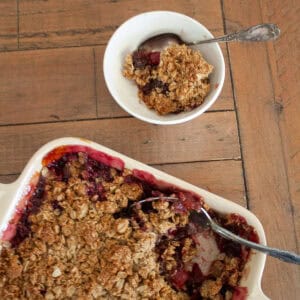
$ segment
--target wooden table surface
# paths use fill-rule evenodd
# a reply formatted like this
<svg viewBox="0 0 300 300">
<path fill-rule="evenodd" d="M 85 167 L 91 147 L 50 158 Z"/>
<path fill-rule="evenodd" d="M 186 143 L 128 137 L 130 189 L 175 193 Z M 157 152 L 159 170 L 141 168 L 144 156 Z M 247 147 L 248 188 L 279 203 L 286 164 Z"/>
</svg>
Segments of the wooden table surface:
<svg viewBox="0 0 300 300">
<path fill-rule="evenodd" d="M 67 136 L 78 136 L 90 139 L 183 179 L 243 205 L 255 213 L 261 221 L 265 229 L 269 245 L 299 252 L 300 227 L 300 151 L 299 26 L 300 3 L 296 0 L 208 1 L 191 0 L 187 1 L 175 0 L 166 1 L 152 0 L 51 0 L 0 0 L 0 182 L 8 183 L 16 179 L 30 157 L 41 145 L 55 138 Z M 281 29 L 281 38 L 273 43 L 242 44 L 234 43 L 221 46 L 226 62 L 226 78 L 223 91 L 217 102 L 207 113 L 188 123 L 169 127 L 150 125 L 131 117 L 114 102 L 105 85 L 102 72 L 103 53 L 108 40 L 116 28 L 128 18 L 142 12 L 161 9 L 177 11 L 197 19 L 217 35 L 265 22 L 277 23 Z M 300 268 L 268 257 L 263 279 L 263 291 L 273 299 L 300 299 Z"/>
</svg>

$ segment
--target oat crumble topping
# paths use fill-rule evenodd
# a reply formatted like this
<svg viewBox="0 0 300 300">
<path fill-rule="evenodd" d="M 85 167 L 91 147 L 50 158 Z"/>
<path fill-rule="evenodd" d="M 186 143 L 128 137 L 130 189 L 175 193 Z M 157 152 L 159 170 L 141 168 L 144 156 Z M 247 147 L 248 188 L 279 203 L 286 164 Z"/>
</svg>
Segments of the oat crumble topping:
<svg viewBox="0 0 300 300">
<path fill-rule="evenodd" d="M 127 78 L 135 81 L 139 89 L 138 96 L 151 109 L 153 109 L 161 115 L 165 115 L 171 113 L 178 113 L 182 111 L 188 111 L 201 105 L 210 90 L 210 83 L 208 77 L 214 67 L 207 63 L 199 51 L 190 48 L 184 45 L 177 45 L 175 44 L 168 47 L 161 52 L 147 52 L 143 50 L 139 50 L 126 56 L 123 72 L 123 75 Z"/>
<path fill-rule="evenodd" d="M 232 243 L 216 237 L 220 252 L 216 260 L 212 263 L 208 274 L 204 275 L 194 259 L 196 252 L 195 240 L 188 222 L 187 211 L 179 205 L 175 210 L 173 204 L 163 200 L 136 206 L 132 206 L 136 201 L 152 195 L 163 195 L 163 193 L 133 176 L 132 171 L 125 169 L 121 171 L 107 166 L 91 158 L 84 152 L 65 154 L 58 160 L 49 164 L 42 170 L 38 185 L 18 224 L 16 234 L 9 243 L 2 243 L 2 250 L 0 256 L 0 299 L 192 299 L 231 299 L 239 282 L 249 251 Z M 245 236 L 254 234 L 253 229 L 237 216 L 222 217 L 211 212 L 218 221 Z M 179 191 L 176 195 L 191 207 L 196 204 L 189 202 L 188 195 Z"/>
</svg>

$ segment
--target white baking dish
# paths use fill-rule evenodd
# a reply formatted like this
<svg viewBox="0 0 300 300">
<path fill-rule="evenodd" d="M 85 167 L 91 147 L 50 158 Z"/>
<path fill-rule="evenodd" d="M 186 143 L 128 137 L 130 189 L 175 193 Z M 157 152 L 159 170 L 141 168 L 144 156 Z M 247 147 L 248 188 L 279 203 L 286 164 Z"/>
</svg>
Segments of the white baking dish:
<svg viewBox="0 0 300 300">
<path fill-rule="evenodd" d="M 174 177 L 123 155 L 110 149 L 90 141 L 77 138 L 61 138 L 48 143 L 38 150 L 29 161 L 19 178 L 14 183 L 8 184 L 0 184 L 0 232 L 4 231 L 8 223 L 14 214 L 19 201 L 24 195 L 28 189 L 29 184 L 33 175 L 40 171 L 42 167 L 42 159 L 52 150 L 60 146 L 67 145 L 78 145 L 87 146 L 93 149 L 121 159 L 125 162 L 125 168 L 142 170 L 150 173 L 158 179 L 172 184 L 186 190 L 192 191 L 204 197 L 206 203 L 212 208 L 221 213 L 237 213 L 244 217 L 250 225 L 254 227 L 258 233 L 259 239 L 262 244 L 266 244 L 265 234 L 262 225 L 255 215 L 246 209 L 234 203 Z M 245 271 L 240 285 L 248 288 L 248 299 L 258 300 L 262 299 L 264 300 L 268 299 L 263 293 L 261 289 L 261 280 L 266 258 L 264 254 L 255 252 L 251 257 L 245 268 Z"/>
</svg>

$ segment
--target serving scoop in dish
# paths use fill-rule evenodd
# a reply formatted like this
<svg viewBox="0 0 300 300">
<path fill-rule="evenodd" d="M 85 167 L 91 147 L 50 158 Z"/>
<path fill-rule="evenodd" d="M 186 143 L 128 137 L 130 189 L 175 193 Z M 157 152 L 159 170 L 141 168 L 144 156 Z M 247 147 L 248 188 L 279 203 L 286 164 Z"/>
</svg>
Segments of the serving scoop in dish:
<svg viewBox="0 0 300 300">
<path fill-rule="evenodd" d="M 288 251 L 278 249 L 269 247 L 258 243 L 247 240 L 221 226 L 212 218 L 207 210 L 203 207 L 201 207 L 200 210 L 191 210 L 189 214 L 189 220 L 197 226 L 198 230 L 203 230 L 210 228 L 216 233 L 226 239 L 231 240 L 237 243 L 245 246 L 262 252 L 286 262 L 297 264 L 300 264 L 300 256 L 295 253 Z M 179 199 L 175 197 L 168 197 L 162 196 L 160 197 L 154 197 L 143 199 L 139 201 L 134 203 L 133 206 L 136 206 L 146 202 L 151 202 L 160 200 L 170 202 L 176 203 Z"/>
<path fill-rule="evenodd" d="M 249 225 L 253 226 L 261 244 L 266 244 L 265 234 L 262 226 L 256 216 L 246 209 L 234 203 L 188 183 L 148 166 L 105 147 L 90 141 L 76 138 L 62 138 L 48 143 L 35 153 L 26 166 L 19 178 L 13 184 L 0 184 L 0 231 L 3 232 L 7 230 L 9 222 L 22 206 L 21 205 L 29 191 L 33 188 L 32 179 L 36 174 L 41 172 L 43 165 L 43 159 L 50 153 L 58 149 L 62 150 L 75 146 L 80 151 L 84 151 L 88 149 L 88 151 L 99 158 L 107 164 L 114 167 L 119 166 L 131 169 L 134 174 L 139 174 L 144 180 L 156 182 L 162 185 L 168 184 L 183 190 L 191 192 L 204 198 L 207 205 L 216 212 L 223 214 L 237 214 L 243 217 Z M 263 293 L 261 289 L 261 279 L 265 262 L 265 254 L 253 252 L 246 265 L 241 279 L 240 286 L 247 288 L 248 292 L 247 299 L 268 299 Z"/>
</svg>

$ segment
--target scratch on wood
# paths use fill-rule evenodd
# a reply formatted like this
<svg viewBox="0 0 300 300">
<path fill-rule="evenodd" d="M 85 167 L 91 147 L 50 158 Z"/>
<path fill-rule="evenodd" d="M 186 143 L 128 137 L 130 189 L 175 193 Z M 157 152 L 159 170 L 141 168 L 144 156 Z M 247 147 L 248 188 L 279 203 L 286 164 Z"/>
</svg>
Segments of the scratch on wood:
<svg viewBox="0 0 300 300">
<path fill-rule="evenodd" d="M 297 155 L 298 154 L 300 153 L 300 150 L 297 150 L 292 156 L 291 154 L 291 159 L 294 159 Z"/>
<path fill-rule="evenodd" d="M 142 142 L 142 143 L 146 145 L 147 144 L 149 144 L 153 141 L 150 139 L 148 140 L 146 140 Z"/>
<path fill-rule="evenodd" d="M 281 114 L 283 112 L 284 108 L 283 104 L 277 101 L 275 101 L 274 104 L 275 111 L 279 114 Z"/>
<path fill-rule="evenodd" d="M 39 37 L 47 37 L 50 35 L 46 32 L 39 32 L 35 33 L 23 33 L 19 35 L 21 39 L 22 38 L 26 38 Z"/>
<path fill-rule="evenodd" d="M 209 132 L 214 134 L 219 132 L 217 131 L 219 130 L 216 130 L 213 124 L 208 124 L 205 126 Z"/>
<path fill-rule="evenodd" d="M 52 114 L 48 116 L 57 120 L 60 120 L 60 117 L 59 116 L 55 114 Z"/>
<path fill-rule="evenodd" d="M 15 38 L 18 36 L 15 34 L 0 34 L 0 38 L 3 39 L 8 39 Z"/>
</svg>

